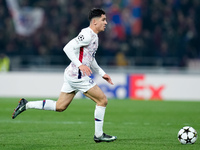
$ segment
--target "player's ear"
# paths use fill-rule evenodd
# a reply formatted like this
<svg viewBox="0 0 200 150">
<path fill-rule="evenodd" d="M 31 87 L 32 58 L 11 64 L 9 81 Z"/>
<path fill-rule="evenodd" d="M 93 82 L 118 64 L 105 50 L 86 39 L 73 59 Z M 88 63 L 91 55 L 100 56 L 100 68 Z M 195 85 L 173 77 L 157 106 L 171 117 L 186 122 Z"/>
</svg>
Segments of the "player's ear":
<svg viewBox="0 0 200 150">
<path fill-rule="evenodd" d="M 92 21 L 92 22 L 95 26 L 97 23 L 97 18 L 93 18 Z"/>
</svg>

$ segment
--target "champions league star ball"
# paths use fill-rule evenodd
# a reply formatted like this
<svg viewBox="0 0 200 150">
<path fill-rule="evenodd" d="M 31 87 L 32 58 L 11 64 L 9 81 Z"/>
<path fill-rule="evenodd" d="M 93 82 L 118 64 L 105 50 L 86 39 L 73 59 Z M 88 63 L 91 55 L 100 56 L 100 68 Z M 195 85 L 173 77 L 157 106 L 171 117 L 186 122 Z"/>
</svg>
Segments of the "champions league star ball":
<svg viewBox="0 0 200 150">
<path fill-rule="evenodd" d="M 197 138 L 197 134 L 196 130 L 192 127 L 188 126 L 186 126 L 179 130 L 177 137 L 178 135 L 178 139 L 181 144 L 194 144 L 196 142 Z"/>
</svg>

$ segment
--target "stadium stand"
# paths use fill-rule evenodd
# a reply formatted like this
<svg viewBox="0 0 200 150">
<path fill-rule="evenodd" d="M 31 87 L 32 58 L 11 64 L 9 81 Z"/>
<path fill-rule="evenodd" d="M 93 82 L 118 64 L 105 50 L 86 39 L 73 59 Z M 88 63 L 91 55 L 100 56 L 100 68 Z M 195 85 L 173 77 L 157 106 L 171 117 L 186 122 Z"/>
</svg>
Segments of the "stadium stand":
<svg viewBox="0 0 200 150">
<path fill-rule="evenodd" d="M 200 33 L 200 19 L 198 19 L 198 14 L 200 14 L 200 0 L 154 0 L 150 1 L 146 0 L 138 0 L 139 5 L 135 6 L 132 1 L 124 0 L 113 1 L 106 0 L 108 1 L 97 0 L 93 1 L 83 0 L 72 0 L 68 1 L 60 0 L 20 0 L 20 6 L 23 7 L 27 6 L 34 7 L 39 7 L 43 9 L 45 13 L 45 17 L 42 26 L 30 36 L 26 37 L 16 34 L 11 15 L 4 0 L 0 0 L 0 37 L 1 53 L 3 53 L 10 57 L 11 63 L 11 68 L 16 66 L 47 65 L 65 65 L 69 62 L 62 50 L 64 46 L 70 39 L 78 34 L 82 28 L 88 26 L 87 16 L 88 10 L 94 7 L 101 7 L 105 9 L 107 13 L 108 26 L 105 32 L 100 34 L 100 45 L 97 56 L 98 61 L 100 65 L 111 66 L 123 65 L 132 66 L 153 66 L 176 67 L 186 67 L 187 65 L 188 59 L 200 59 Z M 141 21 L 140 28 L 137 33 L 133 32 L 135 23 L 138 18 Z M 127 62 L 117 62 L 125 60 Z"/>
</svg>

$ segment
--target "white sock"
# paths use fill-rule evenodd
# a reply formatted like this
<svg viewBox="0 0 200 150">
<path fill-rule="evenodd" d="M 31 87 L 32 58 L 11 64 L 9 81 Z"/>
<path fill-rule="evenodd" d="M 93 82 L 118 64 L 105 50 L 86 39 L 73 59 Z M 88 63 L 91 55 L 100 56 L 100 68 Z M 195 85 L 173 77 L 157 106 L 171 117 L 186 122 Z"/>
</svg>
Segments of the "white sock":
<svg viewBox="0 0 200 150">
<path fill-rule="evenodd" d="M 44 100 L 42 101 L 29 101 L 26 105 L 26 109 L 38 109 L 49 110 L 56 111 L 56 101 L 52 100 Z"/>
<path fill-rule="evenodd" d="M 95 122 L 95 135 L 96 137 L 100 137 L 103 133 L 103 126 L 105 111 L 106 107 L 98 106 L 96 104 L 95 114 L 94 112 Z"/>
</svg>

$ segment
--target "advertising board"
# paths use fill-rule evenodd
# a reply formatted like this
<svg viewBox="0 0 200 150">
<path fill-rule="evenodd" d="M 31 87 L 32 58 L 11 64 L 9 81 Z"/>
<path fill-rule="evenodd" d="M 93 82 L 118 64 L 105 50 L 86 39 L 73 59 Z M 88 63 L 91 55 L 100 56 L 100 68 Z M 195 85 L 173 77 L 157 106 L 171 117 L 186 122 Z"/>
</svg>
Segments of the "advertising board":
<svg viewBox="0 0 200 150">
<path fill-rule="evenodd" d="M 109 84 L 98 75 L 94 75 L 93 79 L 97 84 L 103 91 L 108 98 L 126 99 L 127 98 L 135 100 L 171 100 L 178 100 L 183 101 L 185 100 L 200 101 L 200 91 L 199 93 L 200 77 L 197 75 L 181 75 L 171 74 L 167 75 L 161 74 L 128 74 L 122 73 L 112 74 L 112 73 L 108 75 L 110 75 L 113 81 L 114 85 Z M 53 97 L 57 98 L 59 96 L 60 92 L 63 82 L 63 73 L 42 73 L 20 72 L 13 72 L 11 73 L 0 73 L 0 97 L 40 97 L 49 98 Z M 84 97 L 82 93 L 78 93 L 75 98 L 80 98 Z"/>
</svg>

